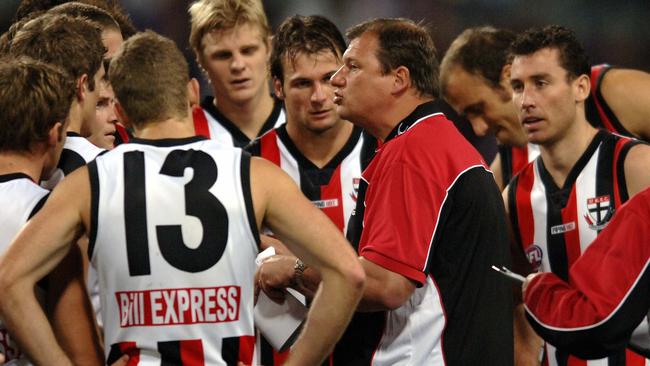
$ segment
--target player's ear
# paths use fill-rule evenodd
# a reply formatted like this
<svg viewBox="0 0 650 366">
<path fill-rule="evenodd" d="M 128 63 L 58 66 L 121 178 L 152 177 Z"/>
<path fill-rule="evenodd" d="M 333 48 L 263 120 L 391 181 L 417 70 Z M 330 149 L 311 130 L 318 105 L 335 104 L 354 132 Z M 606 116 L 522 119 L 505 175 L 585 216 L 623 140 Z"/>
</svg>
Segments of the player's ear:
<svg viewBox="0 0 650 366">
<path fill-rule="evenodd" d="M 188 99 L 190 106 L 191 107 L 196 106 L 200 104 L 200 86 L 198 80 L 195 78 L 191 78 L 188 83 L 187 85 Z"/>
<path fill-rule="evenodd" d="M 412 84 L 410 77 L 410 72 L 408 68 L 404 66 L 399 66 L 392 72 L 393 76 L 393 80 L 392 91 L 393 94 L 397 94 L 401 93 L 410 88 Z"/>
<path fill-rule="evenodd" d="M 285 96 L 284 95 L 282 83 L 278 78 L 274 77 L 273 80 L 273 87 L 275 95 L 278 99 L 283 100 L 284 100 Z"/>
<path fill-rule="evenodd" d="M 48 145 L 53 146 L 55 146 L 63 141 L 66 135 L 66 131 L 62 122 L 56 122 L 50 129 L 48 132 Z"/>
<path fill-rule="evenodd" d="M 88 75 L 86 74 L 82 74 L 77 80 L 76 91 L 76 95 L 77 99 L 80 103 L 84 101 L 89 90 L 88 85 Z"/>
</svg>

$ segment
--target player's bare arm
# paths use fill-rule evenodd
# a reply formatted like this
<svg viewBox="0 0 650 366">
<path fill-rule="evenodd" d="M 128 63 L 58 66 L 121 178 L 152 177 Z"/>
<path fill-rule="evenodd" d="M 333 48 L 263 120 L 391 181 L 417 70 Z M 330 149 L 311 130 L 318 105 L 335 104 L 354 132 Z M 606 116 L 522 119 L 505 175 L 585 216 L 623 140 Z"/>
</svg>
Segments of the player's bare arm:
<svg viewBox="0 0 650 366">
<path fill-rule="evenodd" d="M 625 160 L 624 168 L 628 193 L 630 198 L 650 186 L 650 169 L 647 168 L 650 166 L 650 146 L 645 144 L 640 144 L 630 148 Z"/>
<path fill-rule="evenodd" d="M 605 76 L 602 81 L 601 92 L 604 99 L 627 130 L 636 136 L 646 141 L 650 141 L 650 73 L 644 72 L 639 70 L 623 69 L 611 69 Z M 633 91 L 635 97 L 630 97 L 630 91 Z"/>
<path fill-rule="evenodd" d="M 72 365 L 72 363 L 58 343 L 48 320 L 33 292 L 35 284 L 53 270 L 64 258 L 83 229 L 82 221 L 88 223 L 90 191 L 87 169 L 83 167 L 76 171 L 59 184 L 39 213 L 33 217 L 19 234 L 0 261 L 0 290 L 4 294 L 0 299 L 0 312 L 9 329 L 32 361 L 36 364 Z M 82 307 L 75 310 L 80 312 L 85 311 Z"/>
<path fill-rule="evenodd" d="M 330 352 L 349 321 L 362 293 L 365 277 L 363 270 L 352 248 L 333 223 L 307 200 L 289 176 L 271 163 L 258 158 L 251 158 L 251 187 L 257 222 L 260 227 L 264 217 L 264 222 L 282 241 L 286 246 L 309 266 L 319 269 L 322 279 L 321 286 L 315 297 L 301 335 L 292 349 L 290 357 L 286 365 L 309 364 L 318 364 Z"/>
</svg>

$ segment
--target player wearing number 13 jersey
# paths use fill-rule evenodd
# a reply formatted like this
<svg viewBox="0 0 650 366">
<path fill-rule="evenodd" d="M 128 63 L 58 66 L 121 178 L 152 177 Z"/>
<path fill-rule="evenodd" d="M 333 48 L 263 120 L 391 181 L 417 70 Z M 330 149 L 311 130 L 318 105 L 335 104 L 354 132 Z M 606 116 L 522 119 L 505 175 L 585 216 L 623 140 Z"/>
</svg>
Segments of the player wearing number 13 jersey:
<svg viewBox="0 0 650 366">
<path fill-rule="evenodd" d="M 76 170 L 62 181 L 43 208 L 20 234 L 0 262 L 0 313 L 32 359 L 39 364 L 71 364 L 57 342 L 33 295 L 33 284 L 58 263 L 78 234 L 87 232 L 90 242 L 85 248 L 98 271 L 104 323 L 106 360 L 110 364 L 126 353 L 129 357 L 129 365 L 215 365 L 257 364 L 254 355 L 253 303 L 254 259 L 257 253 L 258 231 L 263 222 L 307 262 L 321 270 L 323 281 L 300 336 L 286 364 L 319 364 L 338 339 L 358 302 L 364 281 L 364 275 L 354 253 L 336 227 L 302 195 L 290 178 L 275 166 L 233 147 L 221 146 L 217 142 L 194 136 L 190 106 L 191 94 L 186 61 L 173 42 L 152 32 L 145 32 L 129 39 L 111 63 L 110 76 L 118 100 L 117 111 L 121 119 L 133 126 L 136 138 L 97 158 L 95 162 Z"/>
</svg>

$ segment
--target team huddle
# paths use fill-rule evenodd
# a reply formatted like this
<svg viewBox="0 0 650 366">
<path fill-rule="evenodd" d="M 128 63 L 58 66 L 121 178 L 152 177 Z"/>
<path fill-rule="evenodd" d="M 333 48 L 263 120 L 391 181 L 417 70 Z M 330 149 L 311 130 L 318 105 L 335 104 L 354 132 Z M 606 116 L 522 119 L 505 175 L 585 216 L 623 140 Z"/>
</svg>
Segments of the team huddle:
<svg viewBox="0 0 650 366">
<path fill-rule="evenodd" d="M 173 41 L 152 31 L 138 32 L 122 9 L 112 0 L 53 1 L 22 0 L 12 27 L 0 37 L 0 289 L 0 358 L 10 365 L 553 365 L 650 365 L 650 332 L 647 315 L 650 308 L 650 168 L 650 73 L 591 64 L 572 30 L 555 24 L 516 33 L 490 27 L 470 28 L 457 37 L 440 61 L 428 28 L 403 18 L 372 19 L 353 26 L 343 35 L 333 22 L 323 16 L 290 16 L 272 33 L 261 0 L 196 0 L 189 5 L 191 46 L 212 90 L 201 100 L 198 80 L 190 78 L 187 61 Z M 253 310 L 261 293 L 282 304 L 289 288 L 301 292 L 309 310 L 292 345 L 277 350 L 258 328 Z M 468 119 L 476 136 L 495 135 L 499 144 L 498 156 L 489 165 L 444 114 L 449 106 Z M 516 284 L 491 269 L 506 266 L 528 278 Z M 261 260 L 258 254 L 271 247 L 275 253 Z"/>
</svg>

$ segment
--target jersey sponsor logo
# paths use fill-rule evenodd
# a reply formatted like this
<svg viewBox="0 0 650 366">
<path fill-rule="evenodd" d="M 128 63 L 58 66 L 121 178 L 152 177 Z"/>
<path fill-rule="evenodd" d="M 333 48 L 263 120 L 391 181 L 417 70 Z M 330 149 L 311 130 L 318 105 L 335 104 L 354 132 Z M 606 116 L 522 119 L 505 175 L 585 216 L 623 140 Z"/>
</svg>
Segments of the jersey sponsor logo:
<svg viewBox="0 0 650 366">
<path fill-rule="evenodd" d="M 606 226 L 606 225 L 612 217 L 614 212 L 609 195 L 602 196 L 587 199 L 587 214 L 583 215 L 590 229 L 595 230 L 600 230 Z"/>
<path fill-rule="evenodd" d="M 12 360 L 21 358 L 22 354 L 13 341 L 10 335 L 6 329 L 2 328 L 0 331 L 0 353 L 4 355 L 6 363 Z"/>
<path fill-rule="evenodd" d="M 532 244 L 526 248 L 525 254 L 529 262 L 535 271 L 539 270 L 542 264 L 543 254 L 542 248 L 538 245 Z"/>
<path fill-rule="evenodd" d="M 553 226 L 551 228 L 551 234 L 554 235 L 561 234 L 567 232 L 572 231 L 576 229 L 576 223 L 574 222 L 569 222 L 569 223 Z"/>
<path fill-rule="evenodd" d="M 321 209 L 333 207 L 338 207 L 339 205 L 339 200 L 335 198 L 334 199 L 320 200 L 311 201 L 317 208 Z"/>
<path fill-rule="evenodd" d="M 165 289 L 140 291 L 132 291 L 116 292 L 115 296 L 119 310 L 121 327 L 144 326 L 181 325 L 204 323 L 216 323 L 238 321 L 242 289 L 238 286 L 224 286 L 222 287 Z"/>
<path fill-rule="evenodd" d="M 359 186 L 360 182 L 360 178 L 353 178 L 352 180 L 353 186 L 353 190 L 350 194 L 351 199 L 355 202 L 357 201 Z"/>
</svg>

